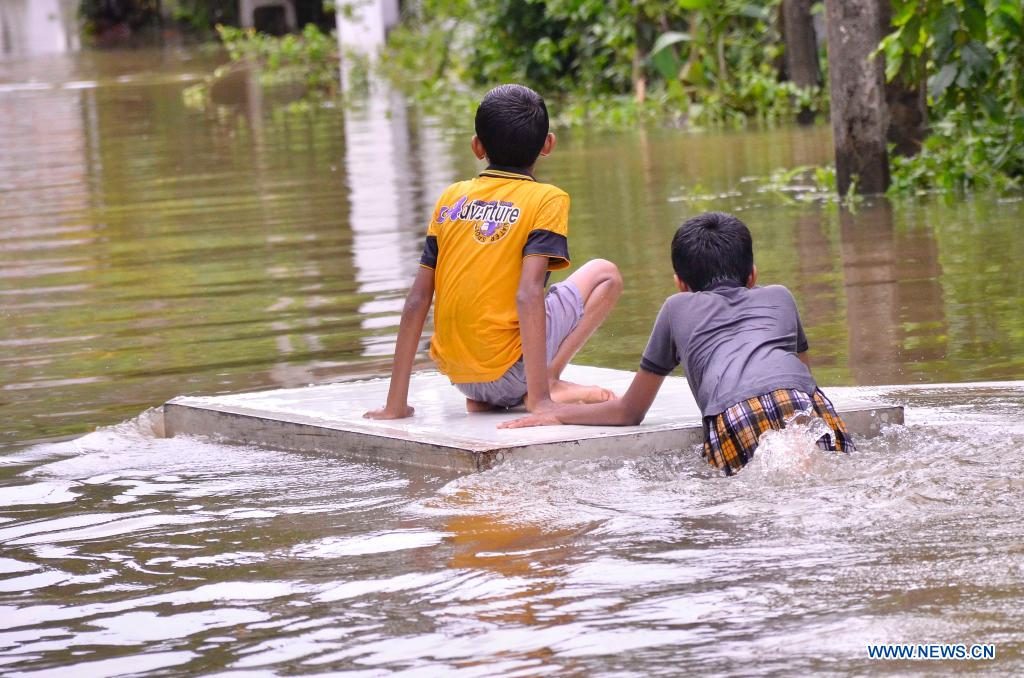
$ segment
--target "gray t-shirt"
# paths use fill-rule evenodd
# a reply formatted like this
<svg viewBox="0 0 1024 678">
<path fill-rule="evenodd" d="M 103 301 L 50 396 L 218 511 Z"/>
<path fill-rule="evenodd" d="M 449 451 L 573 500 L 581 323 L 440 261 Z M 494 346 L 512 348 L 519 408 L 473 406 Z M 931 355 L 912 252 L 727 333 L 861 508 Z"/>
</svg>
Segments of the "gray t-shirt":
<svg viewBox="0 0 1024 678">
<path fill-rule="evenodd" d="M 667 375 L 679 365 L 683 365 L 691 389 L 704 416 L 717 415 L 738 402 L 778 389 L 794 389 L 813 394 L 817 387 L 809 370 L 796 355 L 809 347 L 801 325 L 795 301 L 788 289 L 779 285 L 749 288 L 726 283 L 707 291 L 675 294 L 666 300 L 657 318 L 641 363 L 641 369 L 660 375 Z"/>
</svg>

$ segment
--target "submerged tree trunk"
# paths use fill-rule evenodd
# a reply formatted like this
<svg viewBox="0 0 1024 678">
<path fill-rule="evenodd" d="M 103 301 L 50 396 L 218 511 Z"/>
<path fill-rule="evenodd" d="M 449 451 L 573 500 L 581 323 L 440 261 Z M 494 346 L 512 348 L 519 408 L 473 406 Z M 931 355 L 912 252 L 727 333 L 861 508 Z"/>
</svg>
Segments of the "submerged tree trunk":
<svg viewBox="0 0 1024 678">
<path fill-rule="evenodd" d="M 822 80 L 818 59 L 817 42 L 811 12 L 812 0 L 783 0 L 781 7 L 781 27 L 785 45 L 785 66 L 788 79 L 801 88 L 821 86 Z M 814 121 L 814 112 L 805 108 L 798 115 L 798 123 L 809 124 Z"/>
<path fill-rule="evenodd" d="M 633 27 L 634 31 L 634 41 L 631 73 L 634 101 L 639 104 L 643 104 L 646 99 L 646 93 L 647 81 L 645 71 L 645 65 L 647 58 L 647 50 L 641 47 L 644 34 L 643 16 L 638 8 L 634 7 Z"/>
<path fill-rule="evenodd" d="M 885 88 L 889 120 L 887 138 L 895 153 L 905 156 L 915 155 L 920 151 L 928 132 L 925 69 L 923 56 L 918 63 L 909 68 L 905 67 L 892 81 L 886 83 Z M 891 30 L 891 0 L 879 0 L 881 36 L 886 36 Z"/>
<path fill-rule="evenodd" d="M 871 57 L 881 38 L 879 0 L 826 0 L 831 111 L 836 160 L 837 186 L 840 194 L 846 194 L 854 181 L 857 192 L 867 194 L 884 192 L 889 186 L 889 170 L 886 143 L 888 123 L 885 94 L 883 59 L 879 56 Z"/>
<path fill-rule="evenodd" d="M 644 69 L 646 55 L 641 51 L 639 43 L 639 20 L 636 29 L 637 40 L 634 44 L 631 73 L 631 77 L 633 89 L 634 101 L 639 104 L 643 104 L 646 99 L 646 79 Z"/>
<path fill-rule="evenodd" d="M 894 153 L 905 156 L 913 156 L 920 152 L 928 132 L 925 79 L 916 84 L 908 83 L 902 75 L 898 75 L 894 80 L 886 84 L 886 97 L 889 114 L 889 122 L 886 140 L 893 144 Z"/>
</svg>

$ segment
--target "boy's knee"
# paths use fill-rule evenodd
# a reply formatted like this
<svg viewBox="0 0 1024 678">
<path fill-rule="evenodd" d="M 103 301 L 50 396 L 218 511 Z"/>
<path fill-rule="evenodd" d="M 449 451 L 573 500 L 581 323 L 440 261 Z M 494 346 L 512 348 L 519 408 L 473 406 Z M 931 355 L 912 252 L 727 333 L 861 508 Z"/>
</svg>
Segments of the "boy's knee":
<svg viewBox="0 0 1024 678">
<path fill-rule="evenodd" d="M 614 289 L 621 290 L 623 286 L 623 279 L 618 267 L 613 262 L 603 259 L 595 259 L 587 264 L 593 264 L 596 270 L 595 272 L 600 282 L 605 283 Z"/>
<path fill-rule="evenodd" d="M 585 263 L 574 273 L 569 278 L 576 286 L 585 300 L 590 298 L 591 294 L 600 289 L 603 296 L 609 296 L 616 299 L 622 290 L 623 284 L 622 276 L 617 266 L 613 263 L 604 259 L 594 259 Z"/>
</svg>

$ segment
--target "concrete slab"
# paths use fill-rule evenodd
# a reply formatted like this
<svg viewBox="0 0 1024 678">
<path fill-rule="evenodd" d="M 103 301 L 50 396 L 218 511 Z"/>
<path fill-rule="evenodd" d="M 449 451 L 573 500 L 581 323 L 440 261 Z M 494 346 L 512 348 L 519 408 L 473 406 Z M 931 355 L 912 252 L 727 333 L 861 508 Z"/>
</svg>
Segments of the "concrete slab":
<svg viewBox="0 0 1024 678">
<path fill-rule="evenodd" d="M 521 459 L 584 459 L 604 457 L 627 458 L 690 447 L 702 441 L 701 416 L 684 378 L 668 377 L 642 426 L 633 427 L 600 427 L 564 426 L 498 430 L 497 423 L 523 415 L 524 410 L 467 415 L 462 395 L 437 372 L 413 374 L 409 402 L 417 409 L 414 418 L 394 421 L 363 420 L 362 413 L 384 404 L 389 380 L 380 379 L 213 397 L 178 397 L 164 404 L 164 429 L 167 436 L 182 434 L 202 436 L 222 441 L 297 451 L 310 451 L 431 468 L 466 472 L 486 469 L 512 456 Z M 858 399 L 856 389 L 834 387 L 826 391 L 854 434 L 875 436 L 885 424 L 903 423 L 903 408 Z M 597 383 L 623 394 L 633 378 L 632 372 L 570 365 L 563 376 L 578 383 Z"/>
<path fill-rule="evenodd" d="M 175 397 L 164 406 L 164 427 L 167 435 L 189 434 L 277 449 L 336 454 L 340 456 L 459 471 L 475 471 L 491 467 L 512 456 L 518 459 L 591 459 L 603 457 L 629 458 L 692 447 L 701 441 L 700 413 L 684 378 L 669 377 L 641 426 L 551 426 L 505 430 L 496 428 L 500 422 L 523 415 L 524 410 L 467 415 L 464 397 L 442 376 L 432 371 L 413 375 L 409 401 L 417 409 L 415 418 L 393 421 L 372 421 L 361 417 L 363 412 L 383 406 L 389 381 L 381 379 L 228 395 Z M 865 436 L 877 435 L 884 425 L 903 423 L 903 409 L 858 398 L 857 388 L 828 388 L 827 393 L 853 433 Z M 563 376 L 570 381 L 600 384 L 622 394 L 633 379 L 632 372 L 570 365 Z"/>
</svg>

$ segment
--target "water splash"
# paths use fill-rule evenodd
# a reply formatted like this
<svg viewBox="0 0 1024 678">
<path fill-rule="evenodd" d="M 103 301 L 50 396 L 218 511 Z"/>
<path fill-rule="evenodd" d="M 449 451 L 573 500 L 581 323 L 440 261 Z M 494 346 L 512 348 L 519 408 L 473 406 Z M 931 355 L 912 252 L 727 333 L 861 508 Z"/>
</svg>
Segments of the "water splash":
<svg viewBox="0 0 1024 678">
<path fill-rule="evenodd" d="M 800 481 L 823 472 L 828 466 L 826 453 L 816 443 L 826 435 L 834 435 L 833 431 L 824 420 L 814 414 L 812 408 L 797 412 L 785 420 L 785 428 L 778 430 L 771 430 L 761 436 L 753 460 L 746 469 L 746 475 L 753 475 L 775 482 Z"/>
</svg>

